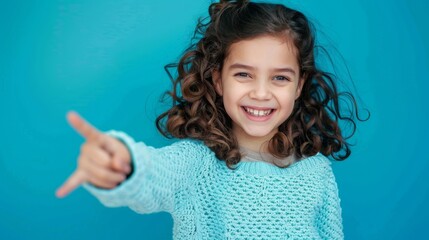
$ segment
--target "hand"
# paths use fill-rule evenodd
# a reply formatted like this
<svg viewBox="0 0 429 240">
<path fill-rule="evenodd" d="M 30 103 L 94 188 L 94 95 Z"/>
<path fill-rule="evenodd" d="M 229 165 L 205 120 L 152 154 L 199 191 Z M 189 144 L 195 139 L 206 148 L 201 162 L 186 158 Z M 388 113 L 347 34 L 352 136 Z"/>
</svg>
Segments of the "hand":
<svg viewBox="0 0 429 240">
<path fill-rule="evenodd" d="M 67 114 L 68 123 L 87 141 L 82 144 L 80 154 L 78 158 L 78 167 L 56 192 L 56 196 L 60 198 L 64 197 L 82 184 L 88 182 L 97 187 L 108 189 L 112 189 L 125 180 L 127 175 L 131 172 L 131 156 L 126 146 L 118 140 L 108 135 L 102 133 L 87 122 L 76 113 L 72 111 Z"/>
</svg>

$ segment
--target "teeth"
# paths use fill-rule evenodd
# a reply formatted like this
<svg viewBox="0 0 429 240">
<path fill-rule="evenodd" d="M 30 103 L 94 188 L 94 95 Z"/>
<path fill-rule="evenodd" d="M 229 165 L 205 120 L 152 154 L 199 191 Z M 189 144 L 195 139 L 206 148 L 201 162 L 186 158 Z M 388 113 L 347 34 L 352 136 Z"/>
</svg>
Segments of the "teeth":
<svg viewBox="0 0 429 240">
<path fill-rule="evenodd" d="M 248 114 L 259 117 L 265 116 L 269 115 L 272 111 L 272 109 L 268 110 L 259 110 L 253 109 L 246 107 L 244 108 Z"/>
</svg>

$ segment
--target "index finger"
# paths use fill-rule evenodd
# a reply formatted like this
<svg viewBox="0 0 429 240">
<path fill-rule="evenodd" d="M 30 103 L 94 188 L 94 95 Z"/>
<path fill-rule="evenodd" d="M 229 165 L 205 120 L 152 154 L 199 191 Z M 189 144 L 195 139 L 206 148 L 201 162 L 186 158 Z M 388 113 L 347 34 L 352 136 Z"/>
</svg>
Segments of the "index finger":
<svg viewBox="0 0 429 240">
<path fill-rule="evenodd" d="M 67 114 L 67 119 L 70 125 L 83 137 L 87 139 L 91 139 L 94 140 L 98 138 L 101 134 L 99 130 L 98 129 L 94 127 L 77 113 L 73 111 L 69 111 Z"/>
</svg>

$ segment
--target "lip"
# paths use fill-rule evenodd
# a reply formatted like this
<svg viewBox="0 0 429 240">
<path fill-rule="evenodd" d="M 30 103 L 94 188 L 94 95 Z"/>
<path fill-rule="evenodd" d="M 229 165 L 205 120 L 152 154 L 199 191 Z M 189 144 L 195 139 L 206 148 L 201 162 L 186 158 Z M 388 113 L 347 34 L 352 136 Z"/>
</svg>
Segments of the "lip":
<svg viewBox="0 0 429 240">
<path fill-rule="evenodd" d="M 242 106 L 241 109 L 246 117 L 250 120 L 256 122 L 265 122 L 271 119 L 276 111 L 276 109 L 264 107 L 243 106 Z M 249 108 L 257 110 L 263 110 L 261 111 L 268 110 L 272 110 L 272 111 L 269 115 L 263 116 L 255 116 L 248 113 L 245 109 L 246 107 Z"/>
</svg>

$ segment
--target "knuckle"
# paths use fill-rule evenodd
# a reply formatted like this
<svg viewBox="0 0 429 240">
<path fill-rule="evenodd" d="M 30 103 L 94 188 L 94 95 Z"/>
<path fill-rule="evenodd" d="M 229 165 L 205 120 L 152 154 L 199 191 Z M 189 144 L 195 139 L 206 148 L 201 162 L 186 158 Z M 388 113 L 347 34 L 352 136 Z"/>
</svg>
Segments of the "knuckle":
<svg viewBox="0 0 429 240">
<path fill-rule="evenodd" d="M 104 181 L 109 181 L 110 179 L 110 175 L 108 171 L 104 171 L 99 174 L 99 178 Z"/>
<path fill-rule="evenodd" d="M 106 143 L 109 136 L 105 135 L 107 134 L 99 133 L 94 133 L 95 136 L 94 139 L 98 144 L 103 145 Z"/>
<path fill-rule="evenodd" d="M 98 142 L 102 142 L 103 140 L 103 134 L 98 134 L 94 132 L 93 133 L 92 132 L 94 141 Z"/>
<path fill-rule="evenodd" d="M 111 159 L 110 164 L 113 168 L 117 170 L 121 169 L 121 164 L 120 160 L 115 159 Z"/>
</svg>

